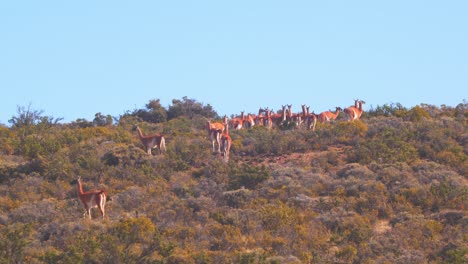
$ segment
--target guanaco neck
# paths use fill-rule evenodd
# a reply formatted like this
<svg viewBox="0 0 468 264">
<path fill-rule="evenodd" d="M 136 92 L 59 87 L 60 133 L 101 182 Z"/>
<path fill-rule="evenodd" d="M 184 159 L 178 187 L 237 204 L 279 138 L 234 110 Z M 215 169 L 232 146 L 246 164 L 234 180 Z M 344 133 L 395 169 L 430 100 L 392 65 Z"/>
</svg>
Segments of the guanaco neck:
<svg viewBox="0 0 468 264">
<path fill-rule="evenodd" d="M 286 106 L 282 106 L 282 116 L 281 114 L 282 121 L 286 121 Z"/>
<path fill-rule="evenodd" d="M 140 138 L 143 138 L 144 136 L 140 128 L 138 127 L 137 126 L 137 131 Z"/>
<path fill-rule="evenodd" d="M 225 131 L 225 135 L 229 135 L 229 127 L 227 123 L 225 125 L 224 123 Z"/>
<path fill-rule="evenodd" d="M 81 181 L 79 178 L 77 181 L 77 186 L 78 192 L 79 194 L 83 194 L 84 193 L 82 187 Z"/>
<path fill-rule="evenodd" d="M 335 112 L 335 116 L 338 116 L 340 112 L 340 109 L 338 108 L 336 108 Z"/>
</svg>

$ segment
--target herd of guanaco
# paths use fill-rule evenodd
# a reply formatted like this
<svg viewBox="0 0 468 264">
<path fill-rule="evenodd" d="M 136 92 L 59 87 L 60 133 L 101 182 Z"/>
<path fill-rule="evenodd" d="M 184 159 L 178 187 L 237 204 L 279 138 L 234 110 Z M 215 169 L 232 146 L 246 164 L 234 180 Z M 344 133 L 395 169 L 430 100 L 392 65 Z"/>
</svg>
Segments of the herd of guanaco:
<svg viewBox="0 0 468 264">
<path fill-rule="evenodd" d="M 344 109 L 340 107 L 336 107 L 335 111 L 326 111 L 319 114 L 310 113 L 308 106 L 302 104 L 302 113 L 292 113 L 291 109 L 293 105 L 283 105 L 281 111 L 274 113 L 273 110 L 266 108 L 260 108 L 258 115 L 248 114 L 246 117 L 242 111 L 241 116 L 230 119 L 225 115 L 222 123 L 218 122 L 211 122 L 211 120 L 207 120 L 206 127 L 212 146 L 213 153 L 219 153 L 224 162 L 228 162 L 232 141 L 229 132 L 230 128 L 236 130 L 248 128 L 255 126 L 264 126 L 270 129 L 285 123 L 294 123 L 297 127 L 303 126 L 314 131 L 317 121 L 324 123 L 337 119 L 341 111 L 345 113 L 348 121 L 352 121 L 359 120 L 363 112 L 362 106 L 366 103 L 362 100 L 355 99 L 355 104 Z M 95 190 L 84 192 L 82 187 L 81 176 L 76 180 L 78 191 L 78 197 L 85 209 L 84 217 L 91 219 L 91 208 L 98 208 L 104 220 L 105 215 L 105 206 L 106 202 L 109 198 L 105 190 Z M 160 155 L 166 151 L 165 138 L 163 134 L 154 134 L 144 135 L 140 128 L 136 125 L 136 129 L 140 140 L 144 147 L 147 154 L 152 155 L 152 149 L 157 148 Z"/>
</svg>

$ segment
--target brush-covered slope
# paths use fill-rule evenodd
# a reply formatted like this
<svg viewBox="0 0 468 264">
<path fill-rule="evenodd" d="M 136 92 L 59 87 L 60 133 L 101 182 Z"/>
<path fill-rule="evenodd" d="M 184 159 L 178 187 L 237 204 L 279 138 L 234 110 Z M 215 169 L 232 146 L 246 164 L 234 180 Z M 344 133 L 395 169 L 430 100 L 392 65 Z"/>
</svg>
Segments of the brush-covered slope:
<svg viewBox="0 0 468 264">
<path fill-rule="evenodd" d="M 96 116 L 97 122 L 82 120 L 68 124 L 59 124 L 48 118 L 27 124 L 19 123 L 11 127 L 0 127 L 0 263 L 462 263 L 466 263 L 467 247 L 467 127 L 467 104 L 461 104 L 455 108 L 423 105 L 410 109 L 385 105 L 366 113 L 360 122 L 347 122 L 342 119 L 330 124 L 318 124 L 315 132 L 305 129 L 266 129 L 262 127 L 230 132 L 233 142 L 230 162 L 226 163 L 211 151 L 211 145 L 204 127 L 207 117 L 216 118 L 211 111 L 185 112 L 178 108 L 161 111 L 138 110 L 120 117 L 116 124 L 104 116 Z M 112 200 L 106 204 L 106 220 L 100 220 L 98 210 L 93 209 L 93 220 L 83 219 L 84 210 L 77 198 L 76 186 L 70 183 L 78 176 L 82 177 L 84 190 L 105 189 Z M 147 156 L 134 129 L 137 124 L 146 133 L 163 133 L 166 137 L 167 152 L 162 155 Z"/>
</svg>

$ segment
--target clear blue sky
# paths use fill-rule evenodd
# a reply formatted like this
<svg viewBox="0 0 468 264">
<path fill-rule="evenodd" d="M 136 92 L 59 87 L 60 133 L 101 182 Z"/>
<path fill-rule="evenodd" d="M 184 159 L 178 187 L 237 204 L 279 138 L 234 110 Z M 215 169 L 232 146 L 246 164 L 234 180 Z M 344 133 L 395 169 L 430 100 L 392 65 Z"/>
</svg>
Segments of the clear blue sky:
<svg viewBox="0 0 468 264">
<path fill-rule="evenodd" d="M 152 99 L 160 99 L 163 106 L 172 105 L 172 99 L 180 99 L 185 96 L 210 105 L 221 115 L 237 114 L 241 111 L 256 112 L 260 106 L 277 109 L 283 104 L 293 104 L 293 110 L 299 112 L 301 104 L 307 104 L 316 112 L 353 104 L 353 98 L 361 98 L 367 102 L 364 108 L 395 102 L 411 107 L 422 103 L 455 106 L 468 97 L 468 1 L 413 0 L 325 1 L 306 0 L 302 1 L 245 0 L 227 1 L 103 1 L 28 1 L 16 0 L 0 2 L 0 123 L 9 125 L 8 120 L 16 114 L 17 106 L 27 106 L 30 102 L 33 109 L 44 110 L 44 114 L 70 122 L 80 118 L 92 120 L 97 112 L 118 116 L 129 110 L 142 108 Z"/>
</svg>

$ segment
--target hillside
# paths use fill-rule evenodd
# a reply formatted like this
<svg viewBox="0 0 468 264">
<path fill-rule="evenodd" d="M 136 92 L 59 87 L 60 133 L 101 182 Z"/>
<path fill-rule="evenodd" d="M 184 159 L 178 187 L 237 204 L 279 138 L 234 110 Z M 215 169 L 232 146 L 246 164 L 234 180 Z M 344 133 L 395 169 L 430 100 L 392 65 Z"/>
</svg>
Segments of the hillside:
<svg viewBox="0 0 468 264">
<path fill-rule="evenodd" d="M 342 114 L 334 123 L 318 123 L 315 131 L 300 127 L 282 126 L 271 129 L 255 126 L 249 129 L 231 130 L 232 148 L 229 162 L 224 162 L 219 155 L 211 153 L 211 144 L 205 126 L 207 118 L 220 121 L 220 117 L 209 106 L 184 98 L 166 109 L 156 100 L 150 101 L 146 107 L 129 112 L 115 120 L 98 112 L 94 121 L 80 120 L 64 124 L 37 111 L 23 108 L 12 120 L 12 127 L 0 126 L 0 263 L 349 263 L 467 263 L 468 139 L 468 104 L 464 102 L 455 107 L 422 105 L 409 109 L 397 104 L 380 106 L 365 112 L 361 121 L 347 122 Z M 92 209 L 92 220 L 83 218 L 84 209 L 77 197 L 77 187 L 74 181 L 81 175 L 84 190 L 105 189 L 111 199 L 106 206 L 106 217 L 102 221 L 98 209 Z M 147 134 L 158 133 L 165 135 L 167 151 L 161 155 L 154 149 L 152 155 L 147 155 L 135 129 L 137 125 Z"/>
</svg>

